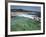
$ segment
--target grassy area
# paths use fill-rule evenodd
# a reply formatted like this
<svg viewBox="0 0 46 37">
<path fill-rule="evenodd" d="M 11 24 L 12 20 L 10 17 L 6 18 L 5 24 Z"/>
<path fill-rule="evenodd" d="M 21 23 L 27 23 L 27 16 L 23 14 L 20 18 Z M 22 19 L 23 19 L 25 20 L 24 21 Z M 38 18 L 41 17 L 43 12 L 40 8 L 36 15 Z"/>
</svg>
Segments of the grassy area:
<svg viewBox="0 0 46 37">
<path fill-rule="evenodd" d="M 11 20 L 11 31 L 27 31 L 36 30 L 40 30 L 41 29 L 41 25 L 39 21 L 30 19 L 30 18 L 23 17 L 15 16 L 17 17 L 13 17 Z"/>
</svg>

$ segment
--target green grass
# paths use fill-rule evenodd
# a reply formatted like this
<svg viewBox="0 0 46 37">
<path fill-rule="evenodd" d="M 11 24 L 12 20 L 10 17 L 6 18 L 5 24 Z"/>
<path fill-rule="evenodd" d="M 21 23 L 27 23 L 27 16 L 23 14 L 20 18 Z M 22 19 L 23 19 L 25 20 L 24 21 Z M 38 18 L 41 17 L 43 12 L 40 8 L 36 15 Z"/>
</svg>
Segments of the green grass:
<svg viewBox="0 0 46 37">
<path fill-rule="evenodd" d="M 39 21 L 30 19 L 29 18 L 16 16 L 17 17 L 12 18 L 11 21 L 11 31 L 27 31 L 36 30 L 40 30 L 41 29 L 41 25 Z"/>
</svg>

